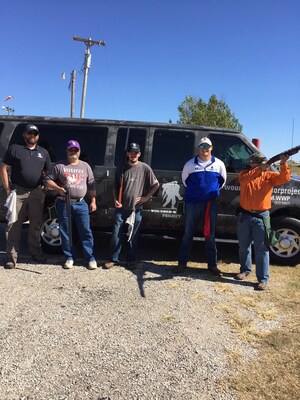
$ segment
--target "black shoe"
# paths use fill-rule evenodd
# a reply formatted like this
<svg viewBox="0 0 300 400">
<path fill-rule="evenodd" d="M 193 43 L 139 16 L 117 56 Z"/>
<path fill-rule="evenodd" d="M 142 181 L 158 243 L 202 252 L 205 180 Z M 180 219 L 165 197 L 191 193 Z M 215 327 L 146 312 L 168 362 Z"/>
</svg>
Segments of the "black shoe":
<svg viewBox="0 0 300 400">
<path fill-rule="evenodd" d="M 16 258 L 12 258 L 6 263 L 4 268 L 7 269 L 12 269 L 16 268 L 17 260 Z"/>
<path fill-rule="evenodd" d="M 175 266 L 172 268 L 172 272 L 176 274 L 179 274 L 184 272 L 184 270 L 188 267 L 185 265 L 177 265 L 179 266 Z"/>
<path fill-rule="evenodd" d="M 218 277 L 223 277 L 223 273 L 216 267 L 214 268 L 209 268 L 208 270 L 214 275 Z"/>
<path fill-rule="evenodd" d="M 129 262 L 127 265 L 127 269 L 130 270 L 135 270 L 137 268 L 137 264 L 134 262 Z"/>
</svg>

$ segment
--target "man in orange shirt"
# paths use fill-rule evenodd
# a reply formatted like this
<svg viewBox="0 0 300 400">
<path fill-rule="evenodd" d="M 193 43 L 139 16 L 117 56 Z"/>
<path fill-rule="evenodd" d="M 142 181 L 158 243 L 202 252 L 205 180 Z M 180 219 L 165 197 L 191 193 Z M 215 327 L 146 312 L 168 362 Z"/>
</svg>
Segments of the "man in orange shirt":
<svg viewBox="0 0 300 400">
<path fill-rule="evenodd" d="M 238 280 L 244 280 L 251 271 L 252 262 L 251 249 L 251 243 L 254 242 L 254 246 L 256 266 L 256 275 L 258 282 L 257 289 L 262 290 L 266 289 L 269 278 L 269 253 L 268 246 L 266 242 L 266 228 L 264 222 L 264 217 L 269 218 L 269 210 L 271 207 L 271 198 L 274 186 L 278 186 L 290 181 L 290 170 L 287 163 L 288 156 L 282 155 L 280 165 L 280 173 L 274 171 L 270 171 L 267 163 L 267 159 L 260 153 L 255 153 L 249 158 L 250 170 L 243 171 L 239 174 L 240 190 L 240 206 L 239 213 L 237 217 L 237 231 L 239 243 L 240 273 L 234 277 Z"/>
</svg>

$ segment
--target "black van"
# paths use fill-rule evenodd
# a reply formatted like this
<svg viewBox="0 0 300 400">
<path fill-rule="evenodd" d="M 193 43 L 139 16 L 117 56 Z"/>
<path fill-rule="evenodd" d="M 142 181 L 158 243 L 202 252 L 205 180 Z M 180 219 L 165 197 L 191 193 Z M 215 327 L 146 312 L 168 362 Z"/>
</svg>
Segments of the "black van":
<svg viewBox="0 0 300 400">
<path fill-rule="evenodd" d="M 0 156 L 1 160 L 9 144 L 21 142 L 24 126 L 29 123 L 37 125 L 40 131 L 40 145 L 47 149 L 53 162 L 60 160 L 65 157 L 65 149 L 68 139 L 75 139 L 81 143 L 81 158 L 90 163 L 93 169 L 97 186 L 97 212 L 91 215 L 91 223 L 94 229 L 105 231 L 111 231 L 113 225 L 114 209 L 112 194 L 114 175 L 116 167 L 124 162 L 125 143 L 136 142 L 140 144 L 142 155 L 141 159 L 152 167 L 160 183 L 160 188 L 156 195 L 145 205 L 141 232 L 169 236 L 180 236 L 183 230 L 183 217 L 176 212 L 178 203 L 183 197 L 183 187 L 181 181 L 181 171 L 185 162 L 198 153 L 198 143 L 202 137 L 208 136 L 213 143 L 213 154 L 225 163 L 228 175 L 226 186 L 222 190 L 220 199 L 219 214 L 216 237 L 221 240 L 236 240 L 236 210 L 239 204 L 239 184 L 237 178 L 238 173 L 247 166 L 249 156 L 258 149 L 242 133 L 228 129 L 188 125 L 108 120 L 99 120 L 68 118 L 13 116 L 0 116 Z M 294 265 L 300 262 L 300 180 L 292 179 L 288 184 L 275 188 L 272 200 L 271 220 L 273 228 L 281 233 L 281 239 L 279 244 L 269 249 L 274 262 L 286 265 Z M 60 238 L 56 217 L 48 212 L 48 207 L 53 203 L 56 192 L 48 190 L 45 203 L 45 217 L 41 231 L 41 241 L 44 248 L 51 252 L 60 248 Z M 2 185 L 0 189 L 1 220 L 5 222 L 5 212 L 4 203 L 5 195 Z M 201 236 L 200 230 L 197 235 Z"/>
</svg>

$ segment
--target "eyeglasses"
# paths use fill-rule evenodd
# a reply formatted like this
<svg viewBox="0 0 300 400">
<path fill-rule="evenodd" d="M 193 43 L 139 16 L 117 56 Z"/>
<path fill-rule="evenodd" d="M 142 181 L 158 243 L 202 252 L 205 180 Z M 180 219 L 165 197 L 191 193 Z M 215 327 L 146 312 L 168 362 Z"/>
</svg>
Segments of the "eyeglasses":
<svg viewBox="0 0 300 400">
<path fill-rule="evenodd" d="M 36 131 L 29 131 L 25 133 L 28 135 L 32 135 L 37 136 L 40 134 Z"/>
<path fill-rule="evenodd" d="M 201 149 L 208 149 L 206 150 L 210 149 L 211 146 L 208 144 L 200 144 L 199 147 Z"/>
</svg>

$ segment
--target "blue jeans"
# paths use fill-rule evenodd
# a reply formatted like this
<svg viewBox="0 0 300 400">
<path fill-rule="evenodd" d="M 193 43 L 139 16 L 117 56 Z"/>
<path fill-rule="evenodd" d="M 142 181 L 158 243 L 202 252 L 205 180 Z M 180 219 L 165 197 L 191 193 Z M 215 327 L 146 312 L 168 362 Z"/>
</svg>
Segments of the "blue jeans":
<svg viewBox="0 0 300 400">
<path fill-rule="evenodd" d="M 123 235 L 126 220 L 130 215 L 132 211 L 131 210 L 115 209 L 115 220 L 114 227 L 112 235 L 111 244 L 111 261 L 117 263 L 119 262 L 119 258 L 122 247 Z M 142 218 L 141 210 L 136 210 L 135 221 L 132 235 L 130 240 L 128 243 L 126 262 L 135 262 L 136 258 L 137 240 Z"/>
<path fill-rule="evenodd" d="M 256 277 L 259 282 L 269 282 L 269 251 L 265 241 L 266 236 L 264 223 L 262 219 L 240 212 L 237 217 L 237 231 L 239 243 L 240 272 L 251 273 L 252 261 L 251 243 L 254 242 L 254 246 L 256 266 Z M 269 210 L 259 214 L 265 216 L 269 216 Z"/>
<path fill-rule="evenodd" d="M 179 265 L 186 266 L 191 249 L 193 241 L 193 239 L 197 226 L 201 221 L 202 226 L 203 225 L 206 207 L 206 203 L 195 204 L 191 203 L 185 203 L 185 219 L 184 234 L 181 245 L 180 250 L 179 261 Z M 218 210 L 218 204 L 216 199 L 211 200 L 210 215 L 210 237 L 207 239 L 205 239 L 205 253 L 208 266 L 209 270 L 210 269 L 217 267 L 217 250 L 215 242 L 215 229 L 217 220 Z"/>
<path fill-rule="evenodd" d="M 83 253 L 84 258 L 87 262 L 95 260 L 93 253 L 93 247 L 94 243 L 93 236 L 90 226 L 89 208 L 86 202 L 83 199 L 81 202 L 77 202 L 71 203 L 71 207 L 72 223 L 75 222 L 82 245 Z M 62 241 L 62 249 L 66 259 L 76 259 L 76 248 L 74 242 L 70 247 L 69 232 L 69 227 L 67 210 L 66 201 L 57 198 L 56 203 L 56 210 L 58 218 L 60 233 Z"/>
</svg>

